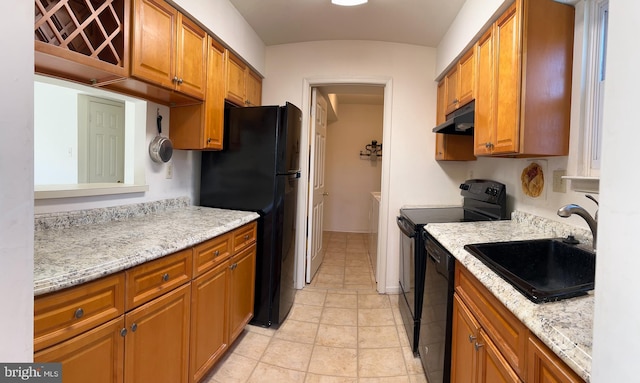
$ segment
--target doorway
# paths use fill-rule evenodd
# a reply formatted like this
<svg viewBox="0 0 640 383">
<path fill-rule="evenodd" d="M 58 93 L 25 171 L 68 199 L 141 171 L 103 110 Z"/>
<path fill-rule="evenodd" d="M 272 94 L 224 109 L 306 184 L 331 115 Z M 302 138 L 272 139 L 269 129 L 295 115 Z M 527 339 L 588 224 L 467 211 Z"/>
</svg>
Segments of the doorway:
<svg viewBox="0 0 640 383">
<path fill-rule="evenodd" d="M 327 234 L 331 234 L 331 238 L 336 238 L 336 233 L 347 234 L 369 241 L 369 233 L 379 228 L 371 229 L 371 200 L 381 192 L 383 168 L 381 150 L 371 152 L 372 142 L 383 143 L 385 91 L 385 84 L 323 84 L 318 86 L 312 86 L 310 91 L 309 150 L 309 174 L 306 223 L 308 228 L 305 258 L 305 282 L 310 283 L 321 265 L 328 240 Z M 363 248 L 378 250 L 379 243 L 367 243 Z M 377 265 L 372 264 L 373 270 L 378 270 Z M 372 283 L 380 279 L 376 276 Z M 322 270 L 318 276 L 323 277 Z"/>
</svg>

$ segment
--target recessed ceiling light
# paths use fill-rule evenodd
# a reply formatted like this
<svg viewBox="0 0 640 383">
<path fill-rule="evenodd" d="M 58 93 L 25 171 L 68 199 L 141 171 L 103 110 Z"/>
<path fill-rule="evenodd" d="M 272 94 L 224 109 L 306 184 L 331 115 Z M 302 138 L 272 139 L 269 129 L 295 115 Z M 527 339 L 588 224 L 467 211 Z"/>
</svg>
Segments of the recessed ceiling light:
<svg viewBox="0 0 640 383">
<path fill-rule="evenodd" d="M 368 2 L 368 0 L 331 0 L 331 3 L 336 5 L 347 6 L 354 6 L 363 4 Z"/>
</svg>

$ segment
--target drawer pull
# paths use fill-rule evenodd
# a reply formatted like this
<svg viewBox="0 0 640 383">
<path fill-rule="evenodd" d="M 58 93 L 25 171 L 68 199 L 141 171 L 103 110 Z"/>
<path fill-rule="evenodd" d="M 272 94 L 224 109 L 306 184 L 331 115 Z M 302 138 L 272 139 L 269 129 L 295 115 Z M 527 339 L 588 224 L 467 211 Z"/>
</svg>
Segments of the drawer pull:
<svg viewBox="0 0 640 383">
<path fill-rule="evenodd" d="M 127 333 L 127 329 L 126 328 L 122 328 L 120 331 L 120 335 L 123 337 L 125 337 Z"/>
<path fill-rule="evenodd" d="M 238 263 L 235 263 L 231 265 L 230 268 L 231 270 L 235 270 L 235 267 L 236 269 L 238 265 L 236 264 Z"/>
<path fill-rule="evenodd" d="M 215 250 L 214 253 L 214 257 L 216 257 L 220 255 L 220 254 L 219 250 Z"/>
<path fill-rule="evenodd" d="M 84 313 L 83 309 L 82 308 L 79 308 L 75 311 L 74 315 L 76 319 L 79 319 L 83 317 Z"/>
<path fill-rule="evenodd" d="M 133 323 L 131 326 L 131 331 L 134 332 L 137 330 L 137 323 Z"/>
<path fill-rule="evenodd" d="M 468 338 L 470 343 L 473 343 L 477 338 L 471 334 L 470 334 Z"/>
<path fill-rule="evenodd" d="M 484 344 L 476 342 L 475 341 L 474 347 L 476 351 L 479 351 L 480 348 L 484 346 Z"/>
<path fill-rule="evenodd" d="M 170 274 L 166 273 L 162 275 L 162 279 L 165 283 L 166 282 L 169 280 L 169 275 Z"/>
<path fill-rule="evenodd" d="M 250 235 L 249 237 L 249 234 L 245 234 L 244 237 L 245 241 L 249 239 Z"/>
</svg>

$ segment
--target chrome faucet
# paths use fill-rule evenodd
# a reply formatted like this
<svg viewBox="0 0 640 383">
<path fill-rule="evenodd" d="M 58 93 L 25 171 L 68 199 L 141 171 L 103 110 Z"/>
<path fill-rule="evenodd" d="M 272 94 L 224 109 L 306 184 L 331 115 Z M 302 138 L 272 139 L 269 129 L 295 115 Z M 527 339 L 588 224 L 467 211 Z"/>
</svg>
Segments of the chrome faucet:
<svg viewBox="0 0 640 383">
<path fill-rule="evenodd" d="M 557 214 L 561 217 L 565 218 L 570 217 L 572 214 L 576 214 L 582 217 L 587 223 L 592 233 L 593 239 L 593 250 L 596 251 L 597 237 L 597 228 L 598 212 L 595 213 L 595 218 L 590 215 L 585 209 L 578 205 L 574 204 L 568 204 L 558 209 Z M 593 201 L 598 205 L 598 201 L 591 195 L 587 194 L 585 196 Z"/>
</svg>

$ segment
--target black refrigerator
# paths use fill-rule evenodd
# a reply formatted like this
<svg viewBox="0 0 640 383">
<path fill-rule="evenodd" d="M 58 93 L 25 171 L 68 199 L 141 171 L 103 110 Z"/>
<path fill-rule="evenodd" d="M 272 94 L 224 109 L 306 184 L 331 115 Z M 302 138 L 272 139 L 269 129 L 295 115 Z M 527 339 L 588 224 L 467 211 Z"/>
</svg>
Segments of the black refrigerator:
<svg viewBox="0 0 640 383">
<path fill-rule="evenodd" d="M 225 109 L 225 130 L 223 151 L 202 152 L 200 195 L 200 205 L 205 206 L 257 212 L 260 216 L 258 223 L 254 317 L 250 323 L 266 327 L 279 326 L 283 321 L 292 307 L 295 293 L 294 279 L 297 197 L 300 174 L 300 140 L 302 117 L 301 110 L 289 102 L 284 106 L 273 106 L 230 108 Z"/>
</svg>

